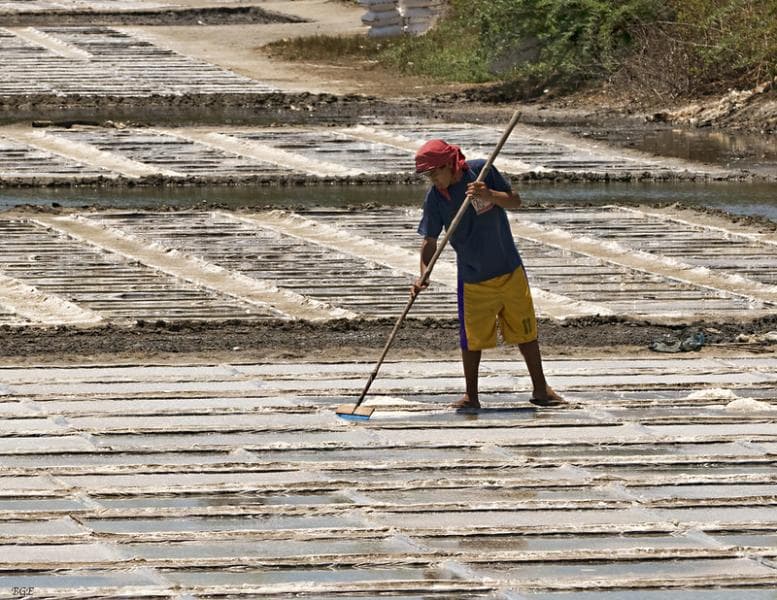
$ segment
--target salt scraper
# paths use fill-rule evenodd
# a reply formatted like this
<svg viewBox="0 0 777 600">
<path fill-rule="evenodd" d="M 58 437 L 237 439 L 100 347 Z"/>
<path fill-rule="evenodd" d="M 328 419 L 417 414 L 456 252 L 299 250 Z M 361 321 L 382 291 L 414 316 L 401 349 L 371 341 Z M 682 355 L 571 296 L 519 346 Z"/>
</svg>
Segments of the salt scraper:
<svg viewBox="0 0 777 600">
<path fill-rule="evenodd" d="M 361 406 L 397 334 L 399 329 L 417 297 L 418 293 L 411 293 L 409 300 L 404 310 L 397 320 L 389 336 L 380 356 L 362 391 L 360 396 L 355 404 L 345 404 L 338 407 L 336 411 L 337 416 L 347 420 L 364 421 L 370 418 L 375 409 Z M 423 286 L 429 279 L 433 268 L 442 251 L 459 224 L 471 202 L 471 196 L 467 195 L 451 223 L 419 280 L 419 285 Z M 501 150 L 521 116 L 521 111 L 516 111 L 513 115 L 501 138 L 475 180 L 480 183 L 487 175 L 495 159 Z"/>
</svg>

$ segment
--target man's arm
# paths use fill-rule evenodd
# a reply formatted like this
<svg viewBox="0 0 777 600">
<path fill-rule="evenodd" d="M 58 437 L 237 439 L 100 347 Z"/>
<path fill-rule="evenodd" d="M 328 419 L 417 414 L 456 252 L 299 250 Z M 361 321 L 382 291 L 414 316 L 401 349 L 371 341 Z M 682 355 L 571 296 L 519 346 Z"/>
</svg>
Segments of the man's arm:
<svg viewBox="0 0 777 600">
<path fill-rule="evenodd" d="M 434 255 L 437 249 L 437 238 L 429 237 L 425 237 L 422 242 L 420 252 L 420 276 L 414 282 L 411 289 L 411 294 L 416 295 L 428 287 L 429 283 L 428 279 L 423 285 L 420 285 L 420 279 Z"/>
</svg>

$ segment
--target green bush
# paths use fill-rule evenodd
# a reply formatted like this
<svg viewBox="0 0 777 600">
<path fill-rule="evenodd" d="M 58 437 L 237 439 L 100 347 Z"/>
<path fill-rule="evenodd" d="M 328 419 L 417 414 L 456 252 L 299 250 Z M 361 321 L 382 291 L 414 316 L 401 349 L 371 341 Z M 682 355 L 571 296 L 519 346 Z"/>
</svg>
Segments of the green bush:
<svg viewBox="0 0 777 600">
<path fill-rule="evenodd" d="M 586 82 L 610 79 L 622 82 L 628 80 L 642 92 L 674 97 L 722 90 L 732 86 L 749 87 L 777 75 L 777 0 L 451 0 L 446 18 L 426 36 L 401 40 L 388 45 L 381 53 L 382 60 L 403 71 L 466 82 L 500 81 L 534 94 L 549 86 L 569 91 Z"/>
<path fill-rule="evenodd" d="M 676 12 L 676 22 L 673 28 L 674 37 L 683 40 L 691 57 L 690 63 L 692 88 L 698 88 L 719 82 L 724 86 L 731 84 L 750 86 L 777 75 L 777 0 L 688 0 L 682 2 L 675 0 Z"/>
<path fill-rule="evenodd" d="M 501 58 L 503 77 L 530 76 L 538 79 L 538 83 L 558 83 L 564 85 L 574 85 L 584 80 L 602 76 L 616 68 L 632 42 L 631 29 L 634 23 L 657 19 L 661 14 L 663 3 L 656 0 L 625 0 L 611 1 L 589 0 L 491 0 L 477 4 L 475 13 L 481 29 L 482 51 L 491 54 L 492 65 Z"/>
<path fill-rule="evenodd" d="M 611 73 L 611 80 L 626 88 L 633 95 L 665 101 L 708 94 L 719 94 L 731 88 L 750 88 L 777 76 L 777 0 L 673 0 L 670 4 L 672 18 L 642 23 L 634 27 L 632 34 L 637 41 L 619 69 Z"/>
</svg>

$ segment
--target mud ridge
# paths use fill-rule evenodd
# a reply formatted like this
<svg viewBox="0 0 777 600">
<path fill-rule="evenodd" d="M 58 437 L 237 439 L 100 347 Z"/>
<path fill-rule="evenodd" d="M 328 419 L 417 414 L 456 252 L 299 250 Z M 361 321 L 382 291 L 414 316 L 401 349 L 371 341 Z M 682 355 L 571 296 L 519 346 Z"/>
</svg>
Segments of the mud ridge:
<svg viewBox="0 0 777 600">
<path fill-rule="evenodd" d="M 39 123 L 65 121 L 77 122 L 128 121 L 141 125 L 158 126 L 166 124 L 183 125 L 228 123 L 235 125 L 289 125 L 313 123 L 339 125 L 358 122 L 366 112 L 387 117 L 429 116 L 428 111 L 421 105 L 384 101 L 367 95 L 316 93 L 288 93 L 278 92 L 222 93 L 160 93 L 132 96 L 71 94 L 65 97 L 48 94 L 0 95 L 0 123 L 35 121 Z"/>
<path fill-rule="evenodd" d="M 286 187 L 309 186 L 356 186 L 379 185 L 416 184 L 422 182 L 416 175 L 405 173 L 385 173 L 350 176 L 285 175 L 279 176 L 248 175 L 244 176 L 230 175 L 217 175 L 203 176 L 197 175 L 175 176 L 157 174 L 135 178 L 120 176 L 113 177 L 103 176 L 58 177 L 54 176 L 20 177 L 0 177 L 0 188 L 39 188 L 98 187 L 102 188 L 141 187 L 145 188 L 176 187 L 243 186 L 260 187 L 271 186 Z"/>
<path fill-rule="evenodd" d="M 254 359 L 283 357 L 296 358 L 324 353 L 329 359 L 365 357 L 364 350 L 379 351 L 384 345 L 395 322 L 394 318 L 376 319 L 337 319 L 324 322 L 269 320 L 259 322 L 238 320 L 216 321 L 140 321 L 125 327 L 113 324 L 85 328 L 74 326 L 39 327 L 0 327 L 0 355 L 7 358 L 20 357 L 46 361 L 50 357 L 84 357 L 111 354 L 137 354 L 144 355 L 231 352 L 237 358 L 244 357 Z M 666 325 L 615 317 L 592 316 L 562 322 L 540 319 L 539 326 L 541 344 L 558 352 L 573 354 L 581 351 L 627 347 L 647 349 L 653 342 L 668 337 L 682 338 L 702 331 L 708 345 L 722 346 L 742 344 L 742 336 L 758 336 L 777 330 L 777 316 L 738 323 L 702 322 L 680 325 Z M 457 319 L 417 319 L 409 318 L 399 331 L 391 350 L 394 357 L 418 356 L 457 352 L 459 328 Z M 768 341 L 751 341 L 748 349 L 754 351 L 761 347 L 770 352 Z"/>
<path fill-rule="evenodd" d="M 286 187 L 305 186 L 353 186 L 419 184 L 423 181 L 412 173 L 390 173 L 338 176 L 294 175 L 274 176 L 252 175 L 219 175 L 201 176 L 197 175 L 175 176 L 157 174 L 135 178 L 120 176 L 112 177 L 100 175 L 94 176 L 58 177 L 54 176 L 20 177 L 0 177 L 0 189 L 27 188 L 69 188 L 74 187 L 119 188 L 151 188 L 181 186 L 197 187 L 220 186 Z M 746 181 L 754 178 L 733 173 L 725 177 L 706 177 L 692 173 L 657 174 L 646 172 L 622 172 L 617 174 L 552 172 L 521 173 L 510 178 L 516 181 L 527 183 L 532 182 L 578 183 L 696 181 Z"/>
</svg>

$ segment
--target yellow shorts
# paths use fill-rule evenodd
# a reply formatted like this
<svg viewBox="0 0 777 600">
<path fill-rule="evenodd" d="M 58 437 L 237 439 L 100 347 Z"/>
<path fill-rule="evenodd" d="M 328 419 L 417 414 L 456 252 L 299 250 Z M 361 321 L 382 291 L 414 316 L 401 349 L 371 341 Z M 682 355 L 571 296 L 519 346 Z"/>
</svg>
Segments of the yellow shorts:
<svg viewBox="0 0 777 600">
<path fill-rule="evenodd" d="M 501 332 L 504 342 L 510 344 L 520 344 L 533 341 L 537 338 L 536 319 L 531 293 L 523 266 L 519 266 L 514 272 L 476 283 L 459 282 L 458 301 L 460 328 L 460 341 L 462 349 L 475 351 L 495 347 L 497 343 L 497 326 Z"/>
</svg>

